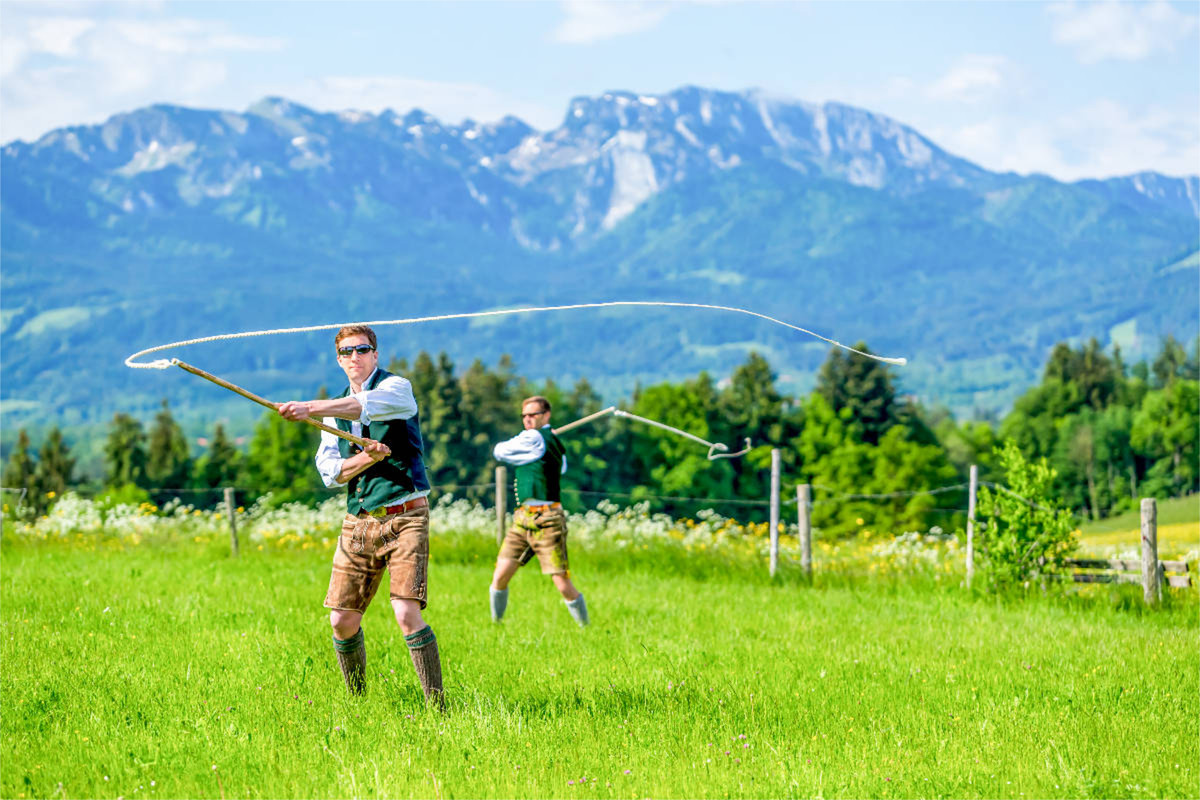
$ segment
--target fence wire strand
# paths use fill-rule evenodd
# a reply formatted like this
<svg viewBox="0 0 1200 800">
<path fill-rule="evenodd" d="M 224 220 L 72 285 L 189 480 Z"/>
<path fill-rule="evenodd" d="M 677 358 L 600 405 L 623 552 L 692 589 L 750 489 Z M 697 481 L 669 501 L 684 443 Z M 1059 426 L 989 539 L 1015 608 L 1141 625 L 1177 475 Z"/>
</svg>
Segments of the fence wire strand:
<svg viewBox="0 0 1200 800">
<path fill-rule="evenodd" d="M 637 502 L 648 501 L 680 502 L 759 507 L 769 507 L 769 500 L 648 494 L 605 490 L 588 490 L 564 488 L 561 493 L 583 497 L 618 498 Z M 931 489 L 877 493 L 848 493 L 808 501 L 810 507 L 862 500 L 883 500 L 937 495 L 969 489 L 969 484 L 961 483 Z M 265 494 L 261 488 L 233 486 L 208 488 L 142 487 L 146 492 L 157 494 L 193 494 L 210 495 L 230 487 L 235 492 L 245 494 Z M 990 488 L 1004 493 L 1035 509 L 1051 513 L 1066 512 L 1075 519 L 1080 516 L 1068 509 L 1051 509 L 1030 500 L 1002 485 L 991 481 L 979 481 L 977 486 Z M 451 494 L 458 492 L 489 490 L 496 488 L 494 483 L 477 484 L 442 484 L 432 487 L 430 492 L 436 494 Z M 921 510 L 921 512 L 966 513 L 966 508 L 940 506 Z M 3 492 L 20 492 L 19 504 L 25 500 L 27 489 L 13 487 L 0 487 Z M 809 484 L 814 490 L 837 491 L 834 487 L 817 484 Z M 781 501 L 780 506 L 796 506 L 798 501 L 794 497 Z M 331 497 L 336 490 L 330 490 Z M 314 488 L 314 493 L 322 490 Z"/>
</svg>

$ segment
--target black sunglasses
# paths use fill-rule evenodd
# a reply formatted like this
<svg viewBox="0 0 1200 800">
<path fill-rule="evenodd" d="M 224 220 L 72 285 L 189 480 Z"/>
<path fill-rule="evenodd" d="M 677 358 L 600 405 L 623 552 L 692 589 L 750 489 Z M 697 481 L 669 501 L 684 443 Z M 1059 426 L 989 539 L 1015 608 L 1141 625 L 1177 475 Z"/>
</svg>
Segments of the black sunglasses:
<svg viewBox="0 0 1200 800">
<path fill-rule="evenodd" d="M 358 344 L 360 345 L 341 347 L 337 348 L 337 355 L 344 357 L 348 357 L 356 352 L 364 355 L 377 349 L 369 344 Z"/>
</svg>

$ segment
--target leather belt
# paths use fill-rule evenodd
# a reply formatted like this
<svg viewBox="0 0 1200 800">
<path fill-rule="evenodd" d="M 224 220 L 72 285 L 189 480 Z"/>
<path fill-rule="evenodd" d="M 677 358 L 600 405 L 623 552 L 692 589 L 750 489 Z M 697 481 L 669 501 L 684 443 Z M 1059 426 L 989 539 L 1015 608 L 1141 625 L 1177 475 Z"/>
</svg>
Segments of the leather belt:
<svg viewBox="0 0 1200 800">
<path fill-rule="evenodd" d="M 552 503 L 533 505 L 522 505 L 521 508 L 529 513 L 537 513 L 542 510 L 551 509 L 561 509 L 562 505 L 561 502 L 550 502 Z"/>
<path fill-rule="evenodd" d="M 404 503 L 374 509 L 370 511 L 361 512 L 360 516 L 364 515 L 376 518 L 382 518 L 389 515 L 401 513 L 411 510 L 428 506 L 428 502 L 426 497 L 418 497 Z"/>
</svg>

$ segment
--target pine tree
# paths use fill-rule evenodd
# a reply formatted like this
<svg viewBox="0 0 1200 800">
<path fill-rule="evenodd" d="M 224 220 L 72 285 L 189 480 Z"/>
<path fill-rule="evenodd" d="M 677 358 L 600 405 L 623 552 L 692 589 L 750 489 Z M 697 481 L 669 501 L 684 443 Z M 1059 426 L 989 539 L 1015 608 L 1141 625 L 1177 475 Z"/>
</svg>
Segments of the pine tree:
<svg viewBox="0 0 1200 800">
<path fill-rule="evenodd" d="M 169 410 L 168 401 L 164 399 L 149 435 L 146 471 L 148 481 L 157 488 L 172 490 L 183 488 L 187 482 L 191 466 L 188 443 L 182 429 L 174 419 Z"/>
<path fill-rule="evenodd" d="M 496 369 L 491 371 L 477 359 L 460 378 L 460 416 L 464 424 L 459 456 L 461 463 L 460 482 L 473 485 L 485 485 L 493 480 L 496 463 L 492 457 L 492 449 L 496 442 L 510 438 L 520 430 L 519 405 L 519 386 L 510 356 L 501 357 Z M 478 490 L 472 493 L 484 501 L 490 497 L 486 490 Z M 555 422 L 558 422 L 559 409 L 555 407 Z"/>
<path fill-rule="evenodd" d="M 56 426 L 48 434 L 39 450 L 38 461 L 34 477 L 38 509 L 40 514 L 63 495 L 73 479 L 73 472 L 75 465 L 75 459 L 71 457 L 60 431 Z"/>
<path fill-rule="evenodd" d="M 195 472 L 197 476 L 198 488 L 218 490 L 224 487 L 234 486 L 238 481 L 241 465 L 241 455 L 233 443 L 228 437 L 222 424 L 217 423 L 213 437 L 208 446 L 208 450 L 196 463 Z M 209 506 L 221 501 L 220 491 L 213 491 L 205 500 Z"/>
<path fill-rule="evenodd" d="M 724 391 L 720 399 L 721 413 L 737 436 L 750 438 L 756 443 L 772 440 L 778 432 L 771 429 L 780 422 L 783 410 L 782 398 L 775 386 L 775 376 L 766 359 L 753 351 L 744 363 L 736 368 L 731 376 L 729 387 Z"/>
<path fill-rule="evenodd" d="M 437 386 L 437 368 L 431 356 L 426 351 L 420 351 L 411 369 L 397 374 L 401 374 L 409 380 L 423 420 L 428 419 L 433 410 L 433 399 Z"/>
<path fill-rule="evenodd" d="M 1170 385 L 1178 378 L 1186 376 L 1189 370 L 1189 360 L 1184 347 L 1173 335 L 1169 334 L 1165 337 L 1161 350 L 1151 366 L 1151 371 L 1154 377 L 1154 385 L 1158 388 L 1166 387 Z"/>
<path fill-rule="evenodd" d="M 897 403 L 891 376 L 885 364 L 834 348 L 818 374 L 817 391 L 836 414 L 847 409 L 850 419 L 859 426 L 861 441 L 874 445 L 897 420 Z M 860 341 L 855 345 L 855 349 L 871 353 L 865 343 Z"/>
<path fill-rule="evenodd" d="M 14 498 L 5 497 L 5 505 L 25 513 L 36 513 L 32 495 L 35 490 L 34 480 L 36 467 L 36 462 L 30 453 L 31 443 L 26 431 L 23 427 L 19 432 L 16 444 L 4 469 L 3 484 L 5 488 L 14 490 Z"/>
<path fill-rule="evenodd" d="M 432 391 L 425 399 L 423 408 L 419 399 L 418 404 L 425 442 L 426 466 L 433 484 L 459 485 L 467 482 L 466 468 L 474 454 L 470 453 L 466 441 L 470 433 L 470 422 L 461 412 L 462 390 L 454 371 L 454 364 L 443 351 L 438 357 L 435 383 Z"/>
<path fill-rule="evenodd" d="M 267 411 L 259 421 L 249 444 L 245 471 L 247 480 L 255 491 L 264 494 L 270 493 L 274 504 L 289 502 L 311 502 L 324 496 L 323 483 L 316 469 L 314 460 L 320 438 L 320 432 L 308 425 L 286 420 L 274 411 Z"/>
<path fill-rule="evenodd" d="M 123 413 L 118 413 L 114 416 L 104 448 L 104 457 L 106 476 L 105 482 L 108 487 L 117 488 L 129 485 L 146 487 L 146 461 L 145 436 L 140 422 Z"/>
</svg>

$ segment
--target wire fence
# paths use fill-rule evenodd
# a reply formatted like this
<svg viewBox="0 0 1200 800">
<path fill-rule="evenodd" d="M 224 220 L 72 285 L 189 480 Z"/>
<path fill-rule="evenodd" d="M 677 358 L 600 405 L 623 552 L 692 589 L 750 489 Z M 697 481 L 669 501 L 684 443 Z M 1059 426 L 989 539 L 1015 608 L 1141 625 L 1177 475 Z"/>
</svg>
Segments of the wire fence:
<svg viewBox="0 0 1200 800">
<path fill-rule="evenodd" d="M 562 488 L 562 494 L 582 498 L 611 499 L 637 502 L 652 501 L 668 503 L 687 503 L 711 506 L 734 506 L 760 508 L 769 508 L 771 500 L 705 496 L 667 495 L 606 489 L 594 490 Z M 937 496 L 948 493 L 969 490 L 969 483 L 958 483 L 934 488 L 878 493 L 860 493 L 846 492 L 807 501 L 810 507 L 860 501 L 891 500 L 924 496 Z M 142 487 L 147 493 L 158 497 L 170 495 L 216 498 L 229 488 L 243 497 L 261 496 L 272 490 L 254 486 L 223 486 L 210 488 L 172 487 Z M 482 500 L 497 487 L 492 483 L 473 484 L 437 484 L 429 492 L 435 496 L 464 493 Z M 1022 496 L 1005 486 L 991 481 L 979 481 L 978 486 L 994 489 L 1022 502 L 1035 509 L 1052 513 L 1066 512 L 1076 519 L 1082 519 L 1081 515 L 1067 509 L 1052 509 Z M 964 500 L 964 506 L 938 506 L 920 509 L 920 513 L 957 514 L 969 513 Z M 24 504 L 28 492 L 26 488 L 0 487 L 1 492 L 20 494 L 14 505 Z M 812 489 L 827 492 L 839 492 L 838 488 L 820 484 L 808 484 Z M 798 498 L 792 497 L 780 501 L 780 506 L 797 506 Z M 325 490 L 314 488 L 310 491 L 318 496 Z"/>
<path fill-rule="evenodd" d="M 770 500 L 703 496 L 667 495 L 609 490 L 588 490 L 563 488 L 560 493 L 582 497 L 615 498 L 638 501 L 684 502 L 705 504 L 769 507 Z M 968 490 L 968 484 L 955 484 L 936 488 L 882 493 L 845 493 L 808 501 L 811 506 L 825 505 L 848 501 L 896 499 L 923 496 L 934 496 L 950 492 Z M 243 495 L 263 495 L 273 490 L 255 486 L 227 486 L 201 488 L 149 486 L 141 488 L 151 495 L 212 495 L 222 493 L 227 489 Z M 437 484 L 430 489 L 433 494 L 492 491 L 495 487 L 493 483 L 481 484 Z M 1024 497 L 1000 484 L 981 480 L 978 485 L 998 490 L 1036 509 L 1050 512 L 1066 510 L 1048 508 Z M 28 492 L 26 488 L 0 487 L 0 491 L 19 494 L 17 502 L 24 502 Z M 967 512 L 965 507 L 932 507 L 921 511 Z M 795 506 L 798 501 L 795 497 L 780 502 L 784 506 Z M 833 491 L 837 489 L 818 484 L 809 484 L 812 488 Z M 317 495 L 324 490 L 313 488 L 312 492 Z"/>
</svg>

